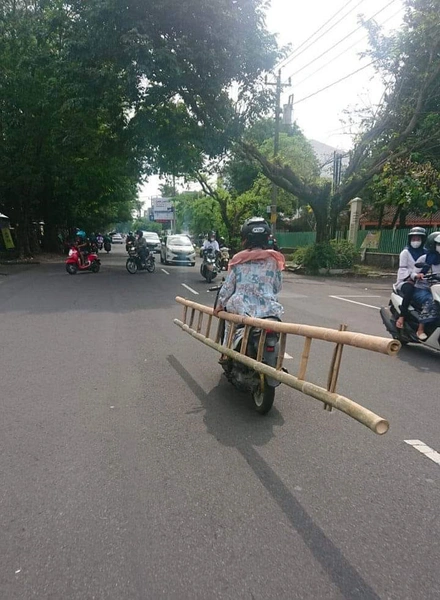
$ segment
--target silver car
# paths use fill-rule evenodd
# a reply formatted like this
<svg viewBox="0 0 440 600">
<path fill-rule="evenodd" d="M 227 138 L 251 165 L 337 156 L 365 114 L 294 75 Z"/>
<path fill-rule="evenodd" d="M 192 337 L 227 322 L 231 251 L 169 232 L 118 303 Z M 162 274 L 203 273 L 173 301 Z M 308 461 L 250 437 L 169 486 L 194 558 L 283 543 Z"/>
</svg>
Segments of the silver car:
<svg viewBox="0 0 440 600">
<path fill-rule="evenodd" d="M 143 231 L 143 236 L 146 241 L 148 246 L 153 248 L 154 252 L 158 254 L 159 253 L 161 252 L 161 242 L 159 237 L 157 233 L 153 232 Z"/>
<path fill-rule="evenodd" d="M 167 265 L 172 263 L 177 264 L 184 264 L 194 266 L 195 264 L 195 249 L 187 235 L 169 235 L 161 246 L 161 262 Z"/>
</svg>

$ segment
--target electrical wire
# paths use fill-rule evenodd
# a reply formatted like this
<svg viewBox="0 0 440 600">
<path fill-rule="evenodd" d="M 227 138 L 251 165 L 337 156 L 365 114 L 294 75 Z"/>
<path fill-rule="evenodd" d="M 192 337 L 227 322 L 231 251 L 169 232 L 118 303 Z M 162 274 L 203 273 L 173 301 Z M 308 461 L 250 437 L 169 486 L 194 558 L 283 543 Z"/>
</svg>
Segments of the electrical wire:
<svg viewBox="0 0 440 600">
<path fill-rule="evenodd" d="M 342 7 L 319 28 L 312 34 L 285 58 L 282 60 L 276 68 L 280 67 L 284 67 L 291 62 L 291 61 L 304 52 L 319 40 L 336 26 L 360 5 L 365 0 L 360 0 L 354 7 L 320 36 L 300 52 L 298 51 L 302 48 L 319 33 L 321 32 L 323 28 L 327 25 L 343 11 L 353 0 L 347 0 L 349 1 Z"/>
<path fill-rule="evenodd" d="M 373 61 L 351 73 L 328 85 L 305 97 L 293 102 L 293 105 L 296 105 L 314 96 L 319 94 L 324 91 L 353 76 L 363 70 L 378 62 L 378 59 Z"/>
<path fill-rule="evenodd" d="M 317 73 L 332 63 L 344 54 L 361 42 L 369 38 L 369 33 L 355 42 L 350 46 L 346 48 L 336 56 L 330 60 L 325 63 L 317 69 L 303 79 L 299 82 L 295 83 L 295 87 L 297 87 L 309 79 Z M 402 9 L 400 9 L 379 25 L 381 27 L 402 12 Z"/>
<path fill-rule="evenodd" d="M 348 34 L 329 48 L 328 48 L 318 56 L 313 59 L 308 63 L 293 73 L 290 77 L 293 77 L 321 58 L 330 51 L 332 50 L 354 34 L 355 33 L 363 28 L 365 23 L 369 22 L 375 18 L 375 17 L 386 9 L 393 4 L 397 0 L 391 0 L 390 2 L 378 11 L 368 19 L 364 23 Z"/>
</svg>

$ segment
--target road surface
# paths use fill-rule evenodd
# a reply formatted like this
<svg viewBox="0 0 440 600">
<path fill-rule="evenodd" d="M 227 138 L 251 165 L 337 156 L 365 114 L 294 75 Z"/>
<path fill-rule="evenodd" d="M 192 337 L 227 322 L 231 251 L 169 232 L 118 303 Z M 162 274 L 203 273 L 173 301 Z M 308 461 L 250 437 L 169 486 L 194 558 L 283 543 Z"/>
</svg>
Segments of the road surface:
<svg viewBox="0 0 440 600">
<path fill-rule="evenodd" d="M 381 438 L 339 412 L 326 413 L 319 403 L 283 386 L 277 390 L 274 410 L 264 418 L 255 413 L 248 397 L 235 391 L 221 375 L 217 354 L 178 329 L 171 321 L 182 312 L 173 299 L 179 294 L 209 305 L 213 299 L 196 268 L 157 265 L 156 273 L 127 274 L 124 249 L 113 246 L 111 254 L 102 256 L 102 272 L 68 276 L 62 263 L 30 267 L 0 278 L 1 394 L 0 445 L 0 512 L 1 524 L 0 598 L 7 600 L 48 599 L 58 600 L 179 599 L 432 600 L 440 598 L 440 464 L 419 445 L 406 443 L 415 439 L 440 452 L 439 356 L 420 347 L 404 348 L 396 358 L 345 348 L 338 390 L 390 420 L 390 432 Z M 378 308 L 387 301 L 388 282 L 368 283 L 307 278 L 287 274 L 282 295 L 286 321 L 334 327 L 346 322 L 351 330 L 384 336 Z M 323 342 L 313 342 L 308 377 L 324 385 L 331 349 Z M 289 344 L 287 368 L 296 373 L 300 345 Z"/>
</svg>

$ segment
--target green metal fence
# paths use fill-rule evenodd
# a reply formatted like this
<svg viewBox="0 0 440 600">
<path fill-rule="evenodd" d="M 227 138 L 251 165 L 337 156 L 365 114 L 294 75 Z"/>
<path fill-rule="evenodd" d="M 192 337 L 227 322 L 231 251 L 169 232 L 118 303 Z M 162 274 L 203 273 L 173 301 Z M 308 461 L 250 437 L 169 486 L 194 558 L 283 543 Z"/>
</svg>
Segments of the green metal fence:
<svg viewBox="0 0 440 600">
<path fill-rule="evenodd" d="M 377 248 L 370 248 L 369 251 L 384 254 L 399 254 L 407 243 L 407 238 L 410 228 L 403 229 L 383 230 L 376 232 L 369 230 L 359 230 L 357 238 L 357 248 L 360 249 L 367 235 L 373 233 L 379 233 L 379 242 Z M 313 244 L 316 239 L 316 232 L 292 232 L 285 233 L 279 232 L 277 236 L 278 243 L 281 248 L 298 248 L 307 246 Z M 337 232 L 336 239 L 346 239 L 346 232 Z M 433 228 L 425 228 L 428 234 L 432 232 Z"/>
</svg>

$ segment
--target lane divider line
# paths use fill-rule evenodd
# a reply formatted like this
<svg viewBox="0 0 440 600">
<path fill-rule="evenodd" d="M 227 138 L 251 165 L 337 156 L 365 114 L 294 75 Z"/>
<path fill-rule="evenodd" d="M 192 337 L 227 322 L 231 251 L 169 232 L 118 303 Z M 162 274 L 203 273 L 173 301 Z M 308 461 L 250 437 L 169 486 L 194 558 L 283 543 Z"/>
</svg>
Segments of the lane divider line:
<svg viewBox="0 0 440 600">
<path fill-rule="evenodd" d="M 161 267 L 161 271 L 167 275 L 170 275 L 170 273 L 164 269 L 162 268 Z"/>
<path fill-rule="evenodd" d="M 440 466 L 440 454 L 428 446 L 420 440 L 404 440 L 405 443 L 413 447 L 428 458 Z"/>
<path fill-rule="evenodd" d="M 344 294 L 344 295 L 340 297 L 347 298 L 379 298 L 382 296 L 378 295 L 348 295 Z"/>
<path fill-rule="evenodd" d="M 380 307 L 356 301 L 346 298 L 334 295 L 330 295 L 329 297 L 335 299 L 355 304 L 371 308 L 378 310 L 380 310 Z"/>
<path fill-rule="evenodd" d="M 284 354 L 284 359 L 293 359 L 293 357 L 286 352 Z"/>
<path fill-rule="evenodd" d="M 196 295 L 199 295 L 199 292 L 198 292 L 189 286 L 184 283 L 180 284 L 192 293 Z"/>
</svg>

